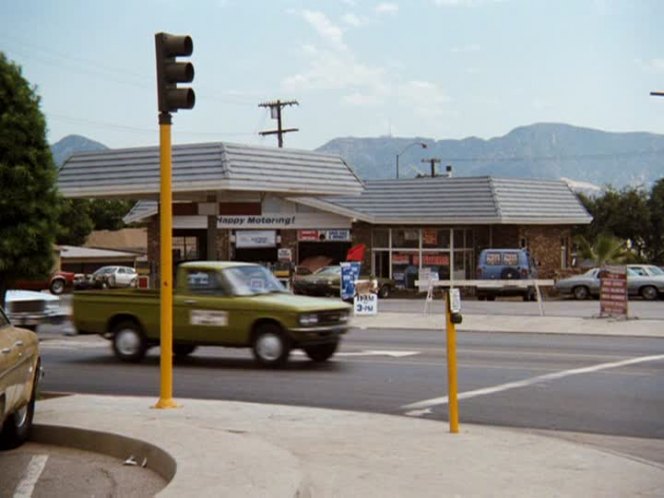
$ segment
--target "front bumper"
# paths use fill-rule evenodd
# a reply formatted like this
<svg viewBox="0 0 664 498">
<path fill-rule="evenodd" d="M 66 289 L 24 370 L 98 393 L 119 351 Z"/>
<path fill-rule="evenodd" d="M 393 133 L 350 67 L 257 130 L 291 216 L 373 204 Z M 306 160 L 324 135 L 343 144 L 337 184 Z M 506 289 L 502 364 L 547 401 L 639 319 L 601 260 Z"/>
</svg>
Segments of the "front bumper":
<svg viewBox="0 0 664 498">
<path fill-rule="evenodd" d="M 34 327 L 43 324 L 57 325 L 65 322 L 67 318 L 67 315 L 61 314 L 54 314 L 34 312 L 33 313 L 23 312 L 17 313 L 10 313 L 9 318 L 13 325 L 21 327 Z"/>
</svg>

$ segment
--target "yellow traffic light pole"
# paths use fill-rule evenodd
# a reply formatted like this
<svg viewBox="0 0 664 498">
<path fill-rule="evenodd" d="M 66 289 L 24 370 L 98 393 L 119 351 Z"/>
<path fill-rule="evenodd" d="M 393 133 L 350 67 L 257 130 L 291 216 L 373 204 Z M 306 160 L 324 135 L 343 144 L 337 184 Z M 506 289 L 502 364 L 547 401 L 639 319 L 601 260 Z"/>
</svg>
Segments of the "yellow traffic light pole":
<svg viewBox="0 0 664 498">
<path fill-rule="evenodd" d="M 160 280 L 160 346 L 161 350 L 160 361 L 161 376 L 160 389 L 160 398 L 154 408 L 174 408 L 180 406 L 172 399 L 173 371 L 172 358 L 173 336 L 173 286 L 172 235 L 172 159 L 171 136 L 171 113 L 163 112 L 159 115 L 160 139 Z"/>
<path fill-rule="evenodd" d="M 445 312 L 446 322 L 446 342 L 448 377 L 448 395 L 449 423 L 450 433 L 459 433 L 459 418 L 457 392 L 457 374 L 456 351 L 456 333 L 455 324 L 452 319 L 451 298 L 449 290 L 446 294 Z"/>
</svg>

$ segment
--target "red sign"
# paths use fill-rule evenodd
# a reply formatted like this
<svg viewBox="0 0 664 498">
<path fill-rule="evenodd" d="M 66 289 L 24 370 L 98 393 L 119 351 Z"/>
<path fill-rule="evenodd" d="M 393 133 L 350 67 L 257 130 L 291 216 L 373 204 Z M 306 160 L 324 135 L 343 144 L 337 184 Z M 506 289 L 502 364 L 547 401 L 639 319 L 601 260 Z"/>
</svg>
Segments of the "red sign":
<svg viewBox="0 0 664 498">
<path fill-rule="evenodd" d="M 319 239 L 319 235 L 318 230 L 298 230 L 298 240 L 301 241 L 318 241 Z"/>
<path fill-rule="evenodd" d="M 627 317 L 628 311 L 627 278 L 625 266 L 610 266 L 601 270 L 600 275 L 600 314 L 602 315 Z"/>
</svg>

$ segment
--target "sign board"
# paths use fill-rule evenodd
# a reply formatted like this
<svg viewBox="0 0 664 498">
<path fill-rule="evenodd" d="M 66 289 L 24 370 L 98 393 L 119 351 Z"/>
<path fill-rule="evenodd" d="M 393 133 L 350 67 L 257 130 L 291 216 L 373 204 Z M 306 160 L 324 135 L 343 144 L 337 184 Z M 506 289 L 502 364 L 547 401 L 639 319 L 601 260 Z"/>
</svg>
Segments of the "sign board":
<svg viewBox="0 0 664 498">
<path fill-rule="evenodd" d="M 278 251 L 278 260 L 284 262 L 291 262 L 292 260 L 292 250 L 289 248 L 279 248 Z"/>
<path fill-rule="evenodd" d="M 358 262 L 341 262 L 341 280 L 340 284 L 341 300 L 351 300 L 355 295 L 355 282 L 359 277 L 361 264 Z"/>
<path fill-rule="evenodd" d="M 307 230 L 298 230 L 297 234 L 298 236 L 298 241 L 302 242 L 311 241 L 340 241 L 345 242 L 351 240 L 350 234 L 350 230 L 346 229 L 335 229 L 319 230 L 309 229 Z"/>
<path fill-rule="evenodd" d="M 627 276 L 625 266 L 606 266 L 600 272 L 600 316 L 628 317 L 628 309 Z"/>
<path fill-rule="evenodd" d="M 460 290 L 457 288 L 453 288 L 449 290 L 450 304 L 450 311 L 453 313 L 460 313 L 461 309 L 461 301 Z"/>
<path fill-rule="evenodd" d="M 376 315 L 378 306 L 378 299 L 377 295 L 373 293 L 365 294 L 356 295 L 354 299 L 354 311 L 355 315 Z"/>
<path fill-rule="evenodd" d="M 276 230 L 237 230 L 235 236 L 235 244 L 237 248 L 267 248 L 276 246 Z"/>
</svg>

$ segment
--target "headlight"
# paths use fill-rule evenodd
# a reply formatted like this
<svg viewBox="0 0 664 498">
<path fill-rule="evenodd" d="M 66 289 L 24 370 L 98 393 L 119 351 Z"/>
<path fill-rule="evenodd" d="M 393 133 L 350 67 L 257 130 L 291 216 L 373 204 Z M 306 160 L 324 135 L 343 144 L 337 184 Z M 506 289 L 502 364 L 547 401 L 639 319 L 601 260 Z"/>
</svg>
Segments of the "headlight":
<svg viewBox="0 0 664 498">
<path fill-rule="evenodd" d="M 318 323 L 318 316 L 315 314 L 304 314 L 299 316 L 299 324 L 302 326 L 307 326 L 314 325 Z"/>
</svg>

